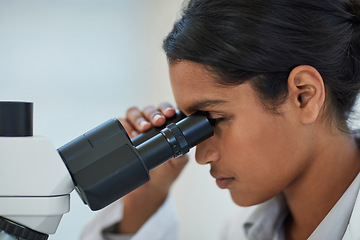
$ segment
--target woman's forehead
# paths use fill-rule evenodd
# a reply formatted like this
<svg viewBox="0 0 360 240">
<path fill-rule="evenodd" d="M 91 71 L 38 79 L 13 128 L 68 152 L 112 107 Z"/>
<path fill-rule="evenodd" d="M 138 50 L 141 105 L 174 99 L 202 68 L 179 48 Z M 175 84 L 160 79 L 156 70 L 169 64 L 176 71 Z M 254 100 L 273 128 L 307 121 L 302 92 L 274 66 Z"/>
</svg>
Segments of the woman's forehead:
<svg viewBox="0 0 360 240">
<path fill-rule="evenodd" d="M 227 86 L 220 84 L 217 80 L 216 75 L 204 66 L 205 65 L 185 60 L 183 60 L 175 64 L 171 64 L 169 67 L 170 78 L 172 86 L 173 86 L 174 90 L 179 90 L 196 91 L 200 90 L 201 91 L 206 89 L 208 93 L 209 89 L 216 91 L 221 88 L 226 88 Z"/>
<path fill-rule="evenodd" d="M 206 111 L 208 109 L 220 108 L 229 105 L 229 103 L 236 104 L 234 103 L 240 104 L 248 102 L 253 96 L 251 84 L 246 83 L 235 86 L 220 85 L 202 65 L 188 61 L 185 61 L 180 63 L 170 65 L 170 75 L 171 83 L 175 100 L 179 108 L 187 114 L 190 114 L 196 111 L 202 110 Z"/>
</svg>

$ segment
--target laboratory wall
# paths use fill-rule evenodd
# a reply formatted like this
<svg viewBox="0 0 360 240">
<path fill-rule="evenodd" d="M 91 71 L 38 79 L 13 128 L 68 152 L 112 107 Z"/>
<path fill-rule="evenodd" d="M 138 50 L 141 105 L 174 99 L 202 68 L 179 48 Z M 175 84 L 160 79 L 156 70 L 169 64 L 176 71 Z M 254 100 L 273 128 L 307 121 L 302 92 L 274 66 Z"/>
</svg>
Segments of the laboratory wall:
<svg viewBox="0 0 360 240">
<path fill-rule="evenodd" d="M 90 129 L 113 117 L 124 116 L 126 109 L 132 106 L 144 107 L 148 105 L 157 105 L 164 100 L 174 104 L 168 77 L 167 62 L 161 47 L 163 39 L 170 30 L 175 20 L 179 15 L 182 4 L 182 0 L 28 0 L 0 0 L 0 100 L 27 101 L 34 102 L 34 134 L 45 136 L 51 139 L 55 147 L 59 147 Z M 227 191 L 218 189 L 214 181 L 210 176 L 208 166 L 198 166 L 193 157 L 176 183 L 172 192 L 178 211 L 181 227 L 180 240 L 203 239 L 213 240 L 218 239 L 219 232 L 226 218 L 235 208 Z M 71 211 L 64 216 L 56 234 L 51 236 L 50 240 L 76 240 L 83 227 L 96 213 L 89 211 L 74 191 L 71 196 Z"/>
</svg>

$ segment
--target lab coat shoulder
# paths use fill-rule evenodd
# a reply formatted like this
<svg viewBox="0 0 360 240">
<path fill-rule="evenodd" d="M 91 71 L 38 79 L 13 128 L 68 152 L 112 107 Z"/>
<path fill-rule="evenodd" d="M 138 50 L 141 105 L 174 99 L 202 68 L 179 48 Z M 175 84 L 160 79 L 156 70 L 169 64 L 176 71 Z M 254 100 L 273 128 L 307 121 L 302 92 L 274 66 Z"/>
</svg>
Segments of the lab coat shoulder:
<svg viewBox="0 0 360 240">
<path fill-rule="evenodd" d="M 360 240 L 360 191 L 359 191 L 357 196 L 355 204 L 351 215 L 350 220 L 343 238 L 343 240 Z"/>
<path fill-rule="evenodd" d="M 256 206 L 243 208 L 244 207 L 239 207 L 228 220 L 224 226 L 221 233 L 220 239 L 223 240 L 246 239 L 245 231 L 244 227 L 249 219 L 249 217 L 253 214 L 255 210 L 259 208 L 261 204 Z M 356 200 L 352 211 L 351 216 L 344 235 L 342 240 L 360 240 L 360 190 L 357 194 Z"/>
<path fill-rule="evenodd" d="M 118 237 L 112 235 L 111 239 L 116 239 L 143 240 L 147 239 L 160 240 L 174 240 L 178 239 L 178 218 L 172 197 L 169 196 L 155 214 L 141 227 L 137 233 L 129 237 L 130 236 L 117 235 Z M 123 202 L 120 200 L 110 205 L 99 212 L 97 214 L 84 228 L 80 236 L 80 240 L 107 240 L 107 239 L 103 232 L 107 228 L 121 221 L 123 214 Z"/>
</svg>

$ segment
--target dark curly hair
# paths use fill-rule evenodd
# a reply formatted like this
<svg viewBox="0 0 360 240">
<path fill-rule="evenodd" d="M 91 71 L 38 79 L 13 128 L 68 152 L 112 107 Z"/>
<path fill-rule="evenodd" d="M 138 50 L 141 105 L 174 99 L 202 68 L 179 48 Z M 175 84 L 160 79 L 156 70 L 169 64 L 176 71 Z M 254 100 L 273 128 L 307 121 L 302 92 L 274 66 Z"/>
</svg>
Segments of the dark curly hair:
<svg viewBox="0 0 360 240">
<path fill-rule="evenodd" d="M 339 127 L 346 126 L 346 122 L 355 104 L 360 87 L 360 0 L 207 0 L 190 0 L 184 9 L 182 15 L 164 41 L 163 47 L 171 64 L 180 60 L 188 60 L 202 64 L 215 73 L 217 81 L 222 84 L 235 85 L 249 81 L 260 95 L 265 105 L 274 110 L 285 101 L 288 95 L 287 80 L 289 74 L 294 67 L 301 65 L 311 65 L 319 71 L 325 81 L 328 112 L 333 113 Z"/>
</svg>

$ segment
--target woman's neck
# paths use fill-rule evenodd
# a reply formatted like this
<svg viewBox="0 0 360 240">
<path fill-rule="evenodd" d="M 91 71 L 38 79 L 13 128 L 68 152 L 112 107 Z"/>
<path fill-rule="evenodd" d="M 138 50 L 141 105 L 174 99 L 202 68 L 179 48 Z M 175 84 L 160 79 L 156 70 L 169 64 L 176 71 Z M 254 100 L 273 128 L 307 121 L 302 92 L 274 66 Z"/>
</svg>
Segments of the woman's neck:
<svg viewBox="0 0 360 240">
<path fill-rule="evenodd" d="M 289 215 L 285 222 L 286 239 L 307 239 L 321 222 L 347 189 L 360 171 L 360 152 L 358 147 L 352 137 L 344 134 L 330 135 L 321 139 L 316 147 L 317 151 L 313 156 L 310 166 L 289 186 L 284 191 L 285 196 L 289 209 Z"/>
</svg>

